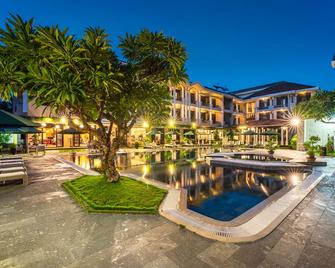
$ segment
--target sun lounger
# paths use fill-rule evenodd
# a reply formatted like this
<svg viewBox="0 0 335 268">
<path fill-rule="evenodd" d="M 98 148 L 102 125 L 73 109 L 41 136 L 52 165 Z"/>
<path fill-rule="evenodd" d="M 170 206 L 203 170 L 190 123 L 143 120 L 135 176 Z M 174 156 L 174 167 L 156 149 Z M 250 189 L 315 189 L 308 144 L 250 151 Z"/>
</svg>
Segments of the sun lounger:
<svg viewBox="0 0 335 268">
<path fill-rule="evenodd" d="M 26 168 L 23 166 L 18 166 L 16 167 L 0 168 L 0 174 L 5 173 L 17 172 L 22 171 L 26 172 Z"/>
<path fill-rule="evenodd" d="M 13 167 L 24 166 L 24 162 L 22 161 L 20 162 L 0 162 L 0 168 L 6 168 Z"/>
<path fill-rule="evenodd" d="M 14 157 L 9 156 L 5 156 L 1 157 L 0 155 L 0 161 L 3 160 L 22 160 L 22 157 L 18 156 L 12 156 Z"/>
<path fill-rule="evenodd" d="M 4 159 L 6 160 L 0 159 L 0 163 L 4 163 L 17 162 L 23 162 L 23 160 L 21 159 Z"/>
<path fill-rule="evenodd" d="M 21 172 L 4 173 L 0 174 L 0 181 L 2 181 L 17 180 L 22 179 L 23 185 L 27 185 L 28 183 L 28 177 L 26 172 L 20 171 Z"/>
</svg>

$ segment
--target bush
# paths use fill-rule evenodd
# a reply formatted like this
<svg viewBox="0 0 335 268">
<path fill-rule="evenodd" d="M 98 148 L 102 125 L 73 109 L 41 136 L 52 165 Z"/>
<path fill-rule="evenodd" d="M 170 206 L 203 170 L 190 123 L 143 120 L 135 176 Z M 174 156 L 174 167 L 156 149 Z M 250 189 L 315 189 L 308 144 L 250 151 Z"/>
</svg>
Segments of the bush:
<svg viewBox="0 0 335 268">
<path fill-rule="evenodd" d="M 329 136 L 328 134 L 328 138 L 326 146 L 328 154 L 329 153 L 335 152 L 334 151 L 334 144 L 333 140 L 334 142 L 334 138 L 333 136 Z"/>
<path fill-rule="evenodd" d="M 293 135 L 289 142 L 289 144 L 291 148 L 292 149 L 296 150 L 297 148 L 297 136 L 295 133 L 294 137 Z"/>
<path fill-rule="evenodd" d="M 315 154 L 320 150 L 320 146 L 316 144 L 320 141 L 320 137 L 318 136 L 311 136 L 308 141 L 304 143 L 304 146 L 307 151 L 308 152 L 306 152 L 309 157 L 313 159 L 314 157 L 315 159 Z"/>
<path fill-rule="evenodd" d="M 140 143 L 136 141 L 134 144 L 135 149 L 138 149 L 140 145 Z"/>
</svg>

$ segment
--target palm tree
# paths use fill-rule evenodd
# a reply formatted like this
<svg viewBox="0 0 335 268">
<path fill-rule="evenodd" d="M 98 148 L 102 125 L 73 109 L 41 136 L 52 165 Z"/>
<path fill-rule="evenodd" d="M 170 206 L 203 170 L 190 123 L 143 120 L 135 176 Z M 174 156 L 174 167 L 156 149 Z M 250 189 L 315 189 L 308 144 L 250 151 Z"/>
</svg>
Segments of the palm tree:
<svg viewBox="0 0 335 268">
<path fill-rule="evenodd" d="M 10 15 L 10 17 L 5 24 L 5 29 L 0 29 L 0 84 L 1 86 L 0 97 L 5 100 L 9 100 L 13 97 L 16 97 L 14 101 L 22 101 L 22 94 L 27 89 L 26 84 L 27 80 L 22 76 L 18 75 L 20 73 L 26 73 L 29 62 L 33 60 L 36 56 L 37 46 L 35 39 L 36 31 L 33 25 L 33 19 L 25 21 L 19 16 Z"/>
<path fill-rule="evenodd" d="M 29 93 L 35 100 L 36 106 L 49 106 L 52 110 L 65 114 L 69 117 L 79 117 L 85 129 L 97 137 L 98 144 L 103 157 L 103 170 L 109 181 L 117 181 L 119 177 L 115 162 L 116 153 L 136 121 L 142 117 L 149 119 L 152 124 L 161 123 L 169 114 L 170 96 L 168 86 L 186 79 L 184 64 L 187 58 L 185 50 L 182 44 L 176 40 L 161 33 L 151 32 L 145 29 L 136 35 L 126 34 L 124 38 L 120 38 L 120 47 L 122 55 L 122 61 L 118 58 L 112 49 L 107 33 L 101 28 L 87 28 L 83 37 L 79 39 L 56 26 L 36 27 L 36 32 L 31 29 L 33 52 L 36 44 L 39 48 L 36 55 L 32 53 L 19 53 L 19 61 L 29 64 L 19 72 L 13 72 L 13 80 L 23 81 L 24 88 L 29 87 Z M 5 41 L 3 50 L 13 50 L 16 43 Z M 103 119 L 107 119 L 110 124 L 103 124 Z M 29 28 L 33 20 L 29 20 Z M 15 37 L 17 29 L 13 29 Z M 11 39 L 3 36 L 3 40 Z M 78 127 L 72 123 L 71 127 Z"/>
</svg>

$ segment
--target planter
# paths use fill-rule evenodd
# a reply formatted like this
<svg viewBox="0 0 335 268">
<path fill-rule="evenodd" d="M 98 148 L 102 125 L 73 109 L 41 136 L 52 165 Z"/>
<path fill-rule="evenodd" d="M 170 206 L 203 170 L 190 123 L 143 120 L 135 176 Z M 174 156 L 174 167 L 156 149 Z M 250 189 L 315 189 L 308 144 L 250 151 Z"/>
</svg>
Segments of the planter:
<svg viewBox="0 0 335 268">
<path fill-rule="evenodd" d="M 316 159 L 317 158 L 313 155 L 314 156 L 307 156 L 307 161 L 310 162 L 314 162 Z"/>
<path fill-rule="evenodd" d="M 273 155 L 275 151 L 273 150 L 268 150 L 268 154 Z"/>
<path fill-rule="evenodd" d="M 11 154 L 15 155 L 17 152 L 16 148 L 10 148 L 10 150 Z"/>
</svg>

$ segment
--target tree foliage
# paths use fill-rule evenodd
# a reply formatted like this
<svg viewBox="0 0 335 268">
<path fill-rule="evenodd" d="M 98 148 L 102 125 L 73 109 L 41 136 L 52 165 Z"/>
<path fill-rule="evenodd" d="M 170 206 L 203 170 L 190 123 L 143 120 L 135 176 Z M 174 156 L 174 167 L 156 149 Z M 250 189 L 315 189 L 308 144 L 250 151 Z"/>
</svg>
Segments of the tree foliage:
<svg viewBox="0 0 335 268">
<path fill-rule="evenodd" d="M 158 122 L 162 123 L 169 116 L 170 94 L 167 85 L 174 85 L 187 78 L 184 66 L 187 56 L 184 46 L 178 41 L 161 33 L 144 30 L 137 34 L 127 34 L 119 38 L 120 58 L 114 51 L 108 35 L 104 29 L 90 27 L 86 29 L 82 38 L 78 38 L 58 26 L 33 26 L 33 20 L 24 21 L 18 16 L 11 16 L 7 23 L 5 28 L 0 31 L 1 50 L 0 71 L 1 97 L 8 97 L 11 93 L 28 89 L 29 95 L 35 102 L 37 106 L 46 106 L 59 113 L 66 114 L 69 118 L 79 117 L 85 129 L 97 137 L 97 141 L 103 156 L 103 170 L 110 181 L 118 180 L 119 176 L 115 166 L 115 159 L 116 153 L 130 130 L 140 118 L 144 117 L 153 123 Z M 11 65 L 12 59 L 15 59 L 15 64 Z"/>
<path fill-rule="evenodd" d="M 313 119 L 327 123 L 335 123 L 333 119 L 335 112 L 335 91 L 327 91 L 321 90 L 313 95 L 310 100 L 301 103 L 294 107 L 293 113 L 301 116 L 306 119 Z"/>
</svg>

